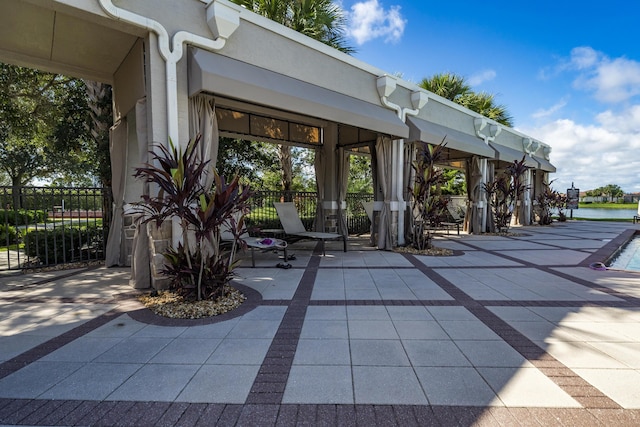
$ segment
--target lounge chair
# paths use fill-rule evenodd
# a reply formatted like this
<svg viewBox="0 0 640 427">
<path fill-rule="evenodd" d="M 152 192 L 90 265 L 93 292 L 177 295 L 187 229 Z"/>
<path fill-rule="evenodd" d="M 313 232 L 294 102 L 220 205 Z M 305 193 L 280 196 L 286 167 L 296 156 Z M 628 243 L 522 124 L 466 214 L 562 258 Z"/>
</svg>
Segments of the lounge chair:
<svg viewBox="0 0 640 427">
<path fill-rule="evenodd" d="M 372 224 L 373 224 L 374 220 L 374 202 L 372 201 L 363 201 L 365 202 L 361 202 L 364 209 L 368 217 Z"/>
<path fill-rule="evenodd" d="M 638 203 L 637 211 L 636 215 L 634 215 L 633 219 L 633 223 L 640 222 L 640 200 Z"/>
<path fill-rule="evenodd" d="M 325 240 L 343 239 L 344 252 L 347 252 L 347 241 L 346 236 L 336 233 L 332 233 L 308 231 L 307 232 L 299 216 L 294 203 L 290 202 L 284 202 L 282 203 L 274 202 L 274 206 L 276 210 L 282 226 L 285 232 L 285 235 L 313 239 L 321 241 L 322 251 L 323 255 L 325 255 Z"/>
<path fill-rule="evenodd" d="M 460 226 L 464 223 L 464 219 L 460 217 L 457 211 L 454 207 L 447 205 L 447 209 L 453 221 L 449 222 L 442 222 L 441 225 L 445 226 L 447 229 L 447 234 L 449 230 L 449 227 L 456 227 L 458 236 L 460 233 Z"/>
</svg>

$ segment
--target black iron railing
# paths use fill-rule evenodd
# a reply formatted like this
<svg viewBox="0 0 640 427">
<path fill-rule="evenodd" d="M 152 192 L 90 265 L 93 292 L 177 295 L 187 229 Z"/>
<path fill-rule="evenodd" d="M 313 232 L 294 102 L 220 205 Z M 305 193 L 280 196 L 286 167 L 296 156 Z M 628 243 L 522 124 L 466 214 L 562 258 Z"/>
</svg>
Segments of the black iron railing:
<svg viewBox="0 0 640 427">
<path fill-rule="evenodd" d="M 32 267 L 39 267 L 83 261 L 104 259 L 104 254 L 111 216 L 112 196 L 108 189 L 94 188 L 29 187 L 0 187 L 0 270 L 15 270 Z M 282 228 L 272 202 L 287 201 L 294 202 L 305 227 L 309 230 L 313 229 L 318 199 L 316 192 L 256 191 L 251 200 L 251 212 L 247 220 L 250 231 L 256 233 L 265 230 Z M 361 203 L 373 200 L 372 194 L 349 193 L 346 198 L 348 231 L 352 235 L 368 233 L 370 229 L 370 222 Z"/>
<path fill-rule="evenodd" d="M 112 198 L 109 189 L 95 188 L 29 187 L 14 187 L 0 187 L 0 270 L 13 270 L 34 267 L 40 267 L 73 262 L 104 259 L 104 250 L 110 222 Z"/>
<path fill-rule="evenodd" d="M 256 232 L 260 230 L 281 229 L 281 225 L 272 202 L 290 201 L 295 204 L 301 219 L 307 230 L 312 229 L 315 218 L 318 198 L 316 192 L 293 192 L 271 191 L 256 191 L 251 202 L 251 212 L 247 221 L 250 231 Z M 362 234 L 370 231 L 370 223 L 361 202 L 373 200 L 373 194 L 349 193 L 346 198 L 347 206 L 347 221 L 349 234 Z"/>
</svg>

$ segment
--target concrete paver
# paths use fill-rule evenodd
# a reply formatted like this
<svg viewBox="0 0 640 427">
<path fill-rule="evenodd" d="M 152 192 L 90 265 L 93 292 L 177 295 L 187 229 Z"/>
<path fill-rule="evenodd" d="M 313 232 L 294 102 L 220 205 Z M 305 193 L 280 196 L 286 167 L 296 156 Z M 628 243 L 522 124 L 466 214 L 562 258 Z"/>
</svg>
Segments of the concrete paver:
<svg viewBox="0 0 640 427">
<path fill-rule="evenodd" d="M 206 322 L 160 324 L 140 308 L 128 283 L 128 270 L 99 268 L 0 277 L 0 424 L 59 425 L 148 425 L 153 424 L 178 425 L 339 424 L 430 425 L 627 424 L 640 421 L 640 273 L 610 270 L 598 271 L 588 268 L 634 225 L 599 222 L 595 231 L 592 224 L 579 221 L 545 227 L 521 227 L 514 237 L 455 235 L 439 237 L 434 244 L 456 250 L 452 257 L 427 257 L 372 250 L 359 241 L 346 253 L 328 243 L 326 258 L 314 252 L 315 244 L 304 242 L 290 246 L 297 255 L 290 270 L 276 269 L 277 255 L 259 252 L 254 269 L 247 254 L 238 271 L 239 288 L 257 291 L 253 309 Z"/>
</svg>

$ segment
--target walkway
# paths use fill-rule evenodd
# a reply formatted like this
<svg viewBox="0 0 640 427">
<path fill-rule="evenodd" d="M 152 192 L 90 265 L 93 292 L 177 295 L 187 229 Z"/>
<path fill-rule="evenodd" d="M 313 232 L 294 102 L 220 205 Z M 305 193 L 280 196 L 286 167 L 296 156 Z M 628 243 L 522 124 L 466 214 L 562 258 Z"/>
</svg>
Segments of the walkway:
<svg viewBox="0 0 640 427">
<path fill-rule="evenodd" d="M 211 321 L 169 321 L 155 317 L 136 303 L 126 270 L 102 268 L 0 277 L 0 425 L 385 425 L 510 425 L 639 425 L 640 416 L 640 273 L 592 270 L 588 264 L 600 260 L 634 232 L 636 224 L 578 222 L 517 228 L 518 237 L 443 235 L 435 245 L 455 250 L 454 257 L 416 256 L 370 250 L 362 240 L 352 240 L 347 254 L 329 244 L 326 258 L 315 252 L 312 241 L 291 245 L 297 257 L 288 270 L 274 268 L 278 256 L 267 252 L 256 259 L 257 268 L 239 268 L 239 284 L 249 298 L 240 310 Z"/>
</svg>

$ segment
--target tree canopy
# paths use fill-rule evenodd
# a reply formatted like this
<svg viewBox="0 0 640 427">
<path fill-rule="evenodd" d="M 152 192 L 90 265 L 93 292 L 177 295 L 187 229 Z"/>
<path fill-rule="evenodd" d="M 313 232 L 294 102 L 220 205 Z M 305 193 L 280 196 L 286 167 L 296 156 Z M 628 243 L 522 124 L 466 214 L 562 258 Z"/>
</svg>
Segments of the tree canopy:
<svg viewBox="0 0 640 427">
<path fill-rule="evenodd" d="M 439 73 L 429 77 L 425 78 L 420 82 L 419 86 L 436 94 L 461 105 L 467 108 L 506 126 L 513 127 L 513 119 L 505 106 L 496 103 L 494 94 L 483 92 L 474 92 L 463 76 L 448 72 L 446 73 Z"/>
<path fill-rule="evenodd" d="M 29 184 L 34 178 L 46 178 L 62 180 L 67 183 L 81 181 L 86 182 L 86 177 L 92 177 L 96 165 L 88 135 L 88 124 L 89 116 L 84 81 L 64 76 L 6 64 L 0 64 L 0 160 L 0 169 L 7 177 L 11 185 L 17 186 Z"/>
<path fill-rule="evenodd" d="M 249 10 L 268 18 L 339 50 L 346 53 L 355 53 L 354 48 L 348 45 L 345 38 L 346 18 L 342 9 L 333 0 L 231 0 L 235 3 L 245 7 Z"/>
</svg>

